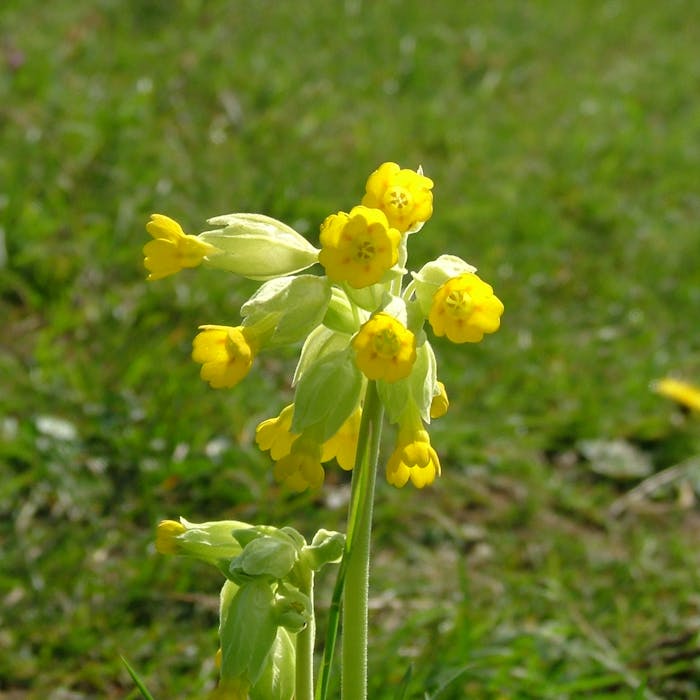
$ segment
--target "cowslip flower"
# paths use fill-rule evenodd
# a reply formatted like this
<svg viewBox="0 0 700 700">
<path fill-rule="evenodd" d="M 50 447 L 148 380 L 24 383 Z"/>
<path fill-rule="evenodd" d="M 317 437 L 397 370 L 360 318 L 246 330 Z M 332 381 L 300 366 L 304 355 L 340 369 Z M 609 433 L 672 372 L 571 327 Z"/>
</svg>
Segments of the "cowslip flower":
<svg viewBox="0 0 700 700">
<path fill-rule="evenodd" d="M 180 225 L 174 220 L 164 215 L 158 214 L 153 214 L 145 229 L 154 239 L 146 244 L 143 249 L 144 257 L 144 265 L 149 272 L 148 280 L 157 280 L 176 273 L 185 268 L 197 267 L 207 256 L 215 254 L 218 250 L 214 245 L 205 242 L 194 236 L 185 234 Z"/>
<path fill-rule="evenodd" d="M 420 169 L 418 172 L 407 169 L 401 169 L 397 163 L 386 162 L 370 175 L 366 184 L 366 193 L 362 200 L 362 205 L 379 209 L 385 213 L 390 225 L 403 233 L 416 230 L 431 217 L 433 198 L 431 190 L 433 186 L 432 180 L 421 173 Z"/>
<path fill-rule="evenodd" d="M 676 402 L 682 406 L 693 411 L 700 411 L 700 388 L 684 381 L 672 378 L 665 378 L 660 380 L 653 385 L 653 389 L 659 394 Z"/>
<path fill-rule="evenodd" d="M 504 307 L 501 301 L 493 293 L 493 288 L 473 273 L 465 273 L 446 281 L 434 294 L 428 319 L 433 330 L 437 336 L 447 336 L 453 343 L 480 342 L 485 333 L 492 333 L 498 330 Z"/>
<path fill-rule="evenodd" d="M 436 419 L 445 415 L 449 407 L 449 401 L 445 386 L 443 382 L 437 381 L 438 393 L 433 396 L 430 408 L 430 415 L 431 419 Z"/>
<path fill-rule="evenodd" d="M 269 451 L 272 459 L 278 461 L 290 454 L 293 444 L 301 436 L 291 432 L 294 404 L 290 404 L 283 409 L 277 417 L 264 420 L 256 428 L 256 443 L 262 451 Z M 352 470 L 354 464 L 362 412 L 359 406 L 342 425 L 334 435 L 320 445 L 321 453 L 320 462 L 325 463 L 335 458 L 341 468 L 347 471 Z M 311 441 L 310 437 L 304 436 L 304 440 Z"/>
<path fill-rule="evenodd" d="M 290 453 L 276 462 L 273 471 L 274 478 L 280 483 L 292 491 L 301 492 L 309 488 L 318 488 L 323 484 L 325 473 L 321 463 L 321 447 L 316 443 L 302 439 L 297 439 L 292 447 Z"/>
<path fill-rule="evenodd" d="M 396 319 L 384 312 L 379 312 L 364 324 L 352 340 L 352 346 L 356 354 L 356 364 L 368 379 L 394 382 L 409 375 L 416 358 L 416 342 L 415 335 Z"/>
<path fill-rule="evenodd" d="M 273 460 L 278 460 L 284 457 L 290 453 L 292 446 L 298 435 L 291 432 L 291 426 L 293 418 L 293 403 L 283 409 L 277 417 L 264 420 L 257 426 L 255 439 L 258 446 L 262 451 L 269 451 L 270 455 Z"/>
<path fill-rule="evenodd" d="M 387 462 L 386 477 L 388 482 L 397 487 L 402 487 L 410 480 L 417 488 L 421 488 L 432 483 L 441 472 L 440 463 L 437 454 L 431 445 L 429 435 L 422 427 L 418 429 L 414 428 L 400 430 L 395 449 Z"/>
<path fill-rule="evenodd" d="M 335 457 L 340 467 L 348 472 L 354 467 L 362 413 L 362 409 L 358 407 L 344 423 L 337 432 L 322 445 L 322 454 L 321 461 L 326 462 Z"/>
<path fill-rule="evenodd" d="M 212 325 L 203 325 L 193 342 L 192 360 L 201 364 L 200 377 L 214 388 L 231 388 L 240 382 L 249 372 L 255 355 L 257 351 L 257 344 L 254 336 L 248 328 L 241 326 L 235 327 Z"/>
<path fill-rule="evenodd" d="M 181 517 L 179 522 L 172 520 L 163 520 L 157 525 L 155 543 L 156 549 L 160 554 L 190 556 L 217 565 L 224 560 L 229 560 L 241 553 L 241 546 L 233 535 L 233 531 L 250 528 L 248 524 L 243 522 L 230 520 L 193 523 Z"/>
<path fill-rule="evenodd" d="M 398 260 L 398 248 L 401 238 L 399 231 L 391 227 L 384 213 L 378 209 L 374 209 L 359 205 L 353 208 L 349 213 L 341 212 L 327 217 L 321 226 L 320 238 L 321 250 L 318 259 L 321 265 L 325 268 L 328 278 L 335 282 L 346 282 L 356 289 L 364 288 L 380 281 L 386 271 L 390 269 Z"/>
</svg>

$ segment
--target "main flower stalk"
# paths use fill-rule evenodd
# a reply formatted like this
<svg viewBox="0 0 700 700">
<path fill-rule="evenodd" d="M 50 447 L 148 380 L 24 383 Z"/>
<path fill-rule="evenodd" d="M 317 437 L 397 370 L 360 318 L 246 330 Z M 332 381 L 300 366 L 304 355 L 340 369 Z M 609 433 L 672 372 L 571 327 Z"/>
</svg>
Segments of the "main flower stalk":
<svg viewBox="0 0 700 700">
<path fill-rule="evenodd" d="M 343 604 L 342 659 L 342 700 L 364 700 L 367 696 L 368 664 L 367 652 L 368 642 L 368 608 L 371 532 L 374 496 L 384 410 L 378 396 L 375 382 L 369 382 L 367 387 L 357 452 L 358 458 L 353 474 L 351 498 L 348 521 L 348 528 L 344 558 L 346 565 Z"/>
</svg>

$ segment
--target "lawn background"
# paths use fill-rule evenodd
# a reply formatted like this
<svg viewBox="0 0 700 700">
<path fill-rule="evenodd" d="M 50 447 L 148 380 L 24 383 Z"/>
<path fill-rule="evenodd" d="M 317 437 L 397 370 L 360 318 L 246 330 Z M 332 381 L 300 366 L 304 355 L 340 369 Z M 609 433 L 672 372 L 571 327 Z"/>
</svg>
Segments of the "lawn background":
<svg viewBox="0 0 700 700">
<path fill-rule="evenodd" d="M 315 241 L 323 217 L 358 203 L 367 175 L 385 159 L 424 169 L 435 182 L 435 216 L 412 242 L 412 268 L 448 251 L 476 264 L 507 306 L 501 331 L 475 347 L 434 342 L 452 410 L 430 430 L 443 464 L 443 479 L 425 491 L 378 486 L 370 653 L 371 699 L 390 699 L 409 664 L 414 668 L 409 697 L 456 698 L 694 698 L 700 691 L 700 612 L 697 479 L 680 480 L 612 516 L 609 509 L 641 479 L 624 479 L 611 456 L 623 449 L 623 467 L 668 468 L 700 452 L 698 423 L 649 390 L 652 381 L 669 373 L 700 382 L 700 60 L 700 7 L 692 0 L 463 1 L 434 2 L 147 0 L 3 0 L 0 17 L 0 699 L 137 697 L 118 655 L 125 654 L 157 698 L 202 698 L 215 679 L 217 574 L 194 562 L 165 559 L 153 551 L 153 528 L 160 518 L 182 515 L 193 521 L 227 517 L 296 527 L 309 536 L 320 526 L 343 529 L 347 477 L 331 467 L 323 492 L 299 497 L 281 492 L 271 478 L 270 462 L 252 445 L 255 425 L 288 403 L 294 354 L 263 355 L 246 382 L 233 391 L 213 391 L 199 379 L 188 352 L 199 323 L 237 323 L 239 307 L 256 285 L 213 271 L 188 272 L 146 284 L 141 252 L 149 213 L 167 213 L 195 233 L 209 216 L 252 210 L 281 218 Z M 321 580 L 321 608 L 331 581 Z"/>
</svg>

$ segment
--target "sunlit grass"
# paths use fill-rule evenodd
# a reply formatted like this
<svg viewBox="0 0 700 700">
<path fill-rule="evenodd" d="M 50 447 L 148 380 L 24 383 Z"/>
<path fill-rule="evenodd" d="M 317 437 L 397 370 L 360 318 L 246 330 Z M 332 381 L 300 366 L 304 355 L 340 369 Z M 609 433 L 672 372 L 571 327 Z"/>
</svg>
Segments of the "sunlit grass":
<svg viewBox="0 0 700 700">
<path fill-rule="evenodd" d="M 357 2 L 307 4 L 263 2 L 9 2 L 0 9 L 0 317 L 4 321 L 0 345 L 0 545 L 0 691 L 27 698 L 136 697 L 133 682 L 118 657 L 124 654 L 155 697 L 195 697 L 213 685 L 217 579 L 203 570 L 163 560 L 152 549 L 152 527 L 162 517 L 235 518 L 294 526 L 304 532 L 343 527 L 345 475 L 331 472 L 322 495 L 291 497 L 273 483 L 267 458 L 253 448 L 254 426 L 288 402 L 291 361 L 264 356 L 236 391 L 214 392 L 200 380 L 188 353 L 198 324 L 238 322 L 237 308 L 255 286 L 214 271 L 187 272 L 157 283 L 146 283 L 141 253 L 149 213 L 167 213 L 195 232 L 209 215 L 256 210 L 283 219 L 314 239 L 326 214 L 355 205 L 367 173 L 386 159 L 423 168 L 436 182 L 434 220 L 414 248 L 417 265 L 448 249 L 478 266 L 507 306 L 501 330 L 476 350 L 437 342 L 452 406 L 430 431 L 443 463 L 444 477 L 429 491 L 379 489 L 376 519 L 371 698 L 393 698 L 409 665 L 413 669 L 407 697 L 422 698 L 424 690 L 440 698 L 693 697 L 698 693 L 698 519 L 691 500 L 698 482 L 680 479 L 612 519 L 608 508 L 636 484 L 595 473 L 581 451 L 581 440 L 625 441 L 646 454 L 657 472 L 699 452 L 699 425 L 649 390 L 650 383 L 668 374 L 700 382 L 700 276 L 697 253 L 700 120 L 697 8 L 690 0 L 661 3 Z"/>
</svg>

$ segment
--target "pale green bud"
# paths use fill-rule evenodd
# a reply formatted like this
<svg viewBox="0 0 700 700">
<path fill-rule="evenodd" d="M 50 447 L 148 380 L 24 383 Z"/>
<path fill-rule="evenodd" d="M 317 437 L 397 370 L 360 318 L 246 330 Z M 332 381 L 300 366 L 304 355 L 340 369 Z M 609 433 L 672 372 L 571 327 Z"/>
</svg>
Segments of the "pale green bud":
<svg viewBox="0 0 700 700">
<path fill-rule="evenodd" d="M 266 536 L 280 539 L 285 542 L 290 542 L 299 550 L 306 545 L 306 541 L 302 535 L 294 528 L 287 526 L 280 528 L 268 525 L 256 525 L 235 531 L 235 537 L 242 547 L 244 547 L 255 539 Z"/>
<path fill-rule="evenodd" d="M 313 570 L 316 571 L 320 570 L 325 564 L 338 562 L 342 557 L 345 545 L 345 536 L 341 533 L 320 529 L 314 537 L 311 544 L 304 547 L 301 553 L 301 561 Z"/>
<path fill-rule="evenodd" d="M 327 355 L 307 367 L 297 385 L 294 400 L 294 411 L 291 432 L 300 434 L 308 430 L 320 444 L 336 433 L 357 407 L 363 384 L 363 376 L 354 361 L 354 355 L 351 349 L 347 349 Z"/>
<path fill-rule="evenodd" d="M 290 573 L 297 560 L 298 549 L 291 538 L 278 531 L 278 536 L 264 535 L 253 540 L 246 544 L 241 554 L 231 562 L 229 571 L 232 580 L 240 584 L 255 578 L 262 578 L 269 581 L 282 579 Z"/>
<path fill-rule="evenodd" d="M 241 308 L 244 326 L 260 326 L 265 345 L 278 346 L 299 342 L 321 323 L 325 315 L 331 296 L 330 282 L 326 278 L 313 275 L 300 275 L 275 278 L 263 284 L 256 292 Z"/>
<path fill-rule="evenodd" d="M 207 258 L 208 266 L 233 272 L 247 278 L 257 280 L 267 280 L 301 271 L 317 262 L 319 250 L 313 246 L 302 236 L 289 226 L 273 218 L 261 214 L 237 213 L 209 219 L 207 223 L 224 228 L 200 233 L 199 239 L 216 247 L 220 252 Z"/>
<path fill-rule="evenodd" d="M 358 330 L 360 323 L 356 310 L 351 303 L 346 293 L 337 286 L 332 286 L 332 292 L 330 302 L 326 310 L 326 314 L 323 320 L 323 324 L 332 330 L 352 335 Z"/>
<path fill-rule="evenodd" d="M 234 532 L 247 529 L 251 526 L 244 522 L 229 520 L 200 523 L 192 523 L 181 517 L 179 522 L 168 520 L 161 521 L 158 525 L 156 532 L 156 549 L 162 554 L 175 554 L 193 557 L 214 565 L 226 568 L 231 559 L 240 555 L 242 548 L 238 541 L 234 536 Z"/>
<path fill-rule="evenodd" d="M 345 289 L 348 296 L 352 302 L 361 308 L 371 312 L 377 310 L 384 302 L 385 294 L 387 294 L 385 285 L 381 283 L 380 283 L 357 289 L 353 288 L 348 285 Z"/>
<path fill-rule="evenodd" d="M 314 329 L 308 336 L 303 346 L 297 366 L 294 375 L 292 385 L 295 386 L 299 381 L 306 370 L 315 363 L 319 361 L 324 357 L 344 350 L 349 346 L 351 335 L 346 333 L 337 332 L 322 325 Z"/>
<path fill-rule="evenodd" d="M 308 596 L 297 589 L 287 586 L 280 586 L 277 591 L 275 603 L 275 610 L 277 623 L 289 631 L 296 634 L 304 630 L 312 619 L 312 613 L 310 600 Z"/>
<path fill-rule="evenodd" d="M 412 273 L 415 294 L 424 317 L 429 315 L 433 297 L 438 288 L 448 280 L 466 273 L 476 272 L 476 268 L 454 255 L 441 255 L 437 259 L 426 264 L 416 273 Z"/>
</svg>

